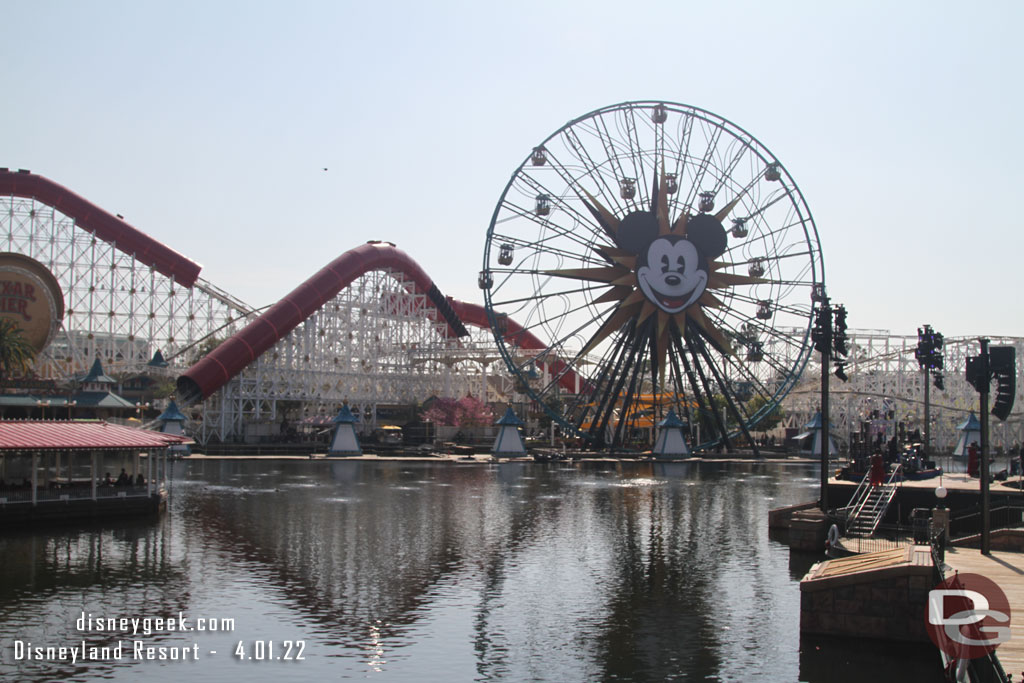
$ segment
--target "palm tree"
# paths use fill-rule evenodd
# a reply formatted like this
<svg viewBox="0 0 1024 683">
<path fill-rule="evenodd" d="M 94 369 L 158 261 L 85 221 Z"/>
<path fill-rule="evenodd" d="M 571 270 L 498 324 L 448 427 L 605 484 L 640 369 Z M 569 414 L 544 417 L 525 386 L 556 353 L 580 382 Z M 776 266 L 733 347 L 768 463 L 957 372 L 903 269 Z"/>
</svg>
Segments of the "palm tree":
<svg viewBox="0 0 1024 683">
<path fill-rule="evenodd" d="M 17 373 L 23 373 L 30 368 L 37 352 L 29 341 L 25 338 L 21 329 L 13 319 L 0 319 L 0 378 L 7 379 Z"/>
</svg>

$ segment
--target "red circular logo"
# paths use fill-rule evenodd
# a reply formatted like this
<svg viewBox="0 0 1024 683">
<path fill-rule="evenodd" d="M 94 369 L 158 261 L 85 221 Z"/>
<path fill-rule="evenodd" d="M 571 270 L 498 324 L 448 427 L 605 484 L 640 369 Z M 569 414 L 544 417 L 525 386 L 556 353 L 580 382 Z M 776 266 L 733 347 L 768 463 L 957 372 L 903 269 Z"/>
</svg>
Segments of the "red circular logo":
<svg viewBox="0 0 1024 683">
<path fill-rule="evenodd" d="M 952 659 L 973 659 L 984 656 L 1010 638 L 1010 606 L 1005 594 L 992 580 L 977 574 L 961 573 L 946 579 L 929 592 L 926 616 L 926 626 L 929 636 L 935 645 Z"/>
</svg>

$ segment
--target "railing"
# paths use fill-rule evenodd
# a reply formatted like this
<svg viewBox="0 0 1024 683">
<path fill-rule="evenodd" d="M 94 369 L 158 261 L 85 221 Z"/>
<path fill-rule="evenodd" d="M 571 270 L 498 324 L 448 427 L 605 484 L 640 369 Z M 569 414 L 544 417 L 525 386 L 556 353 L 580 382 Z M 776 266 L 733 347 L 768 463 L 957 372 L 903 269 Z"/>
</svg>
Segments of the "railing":
<svg viewBox="0 0 1024 683">
<path fill-rule="evenodd" d="M 858 504 L 863 505 L 862 496 L 866 499 L 867 495 L 864 491 L 867 489 L 870 476 L 870 472 L 866 473 L 850 498 L 846 506 L 838 509 L 837 512 L 845 517 L 845 519 L 850 519 L 853 513 L 851 512 Z"/>
<path fill-rule="evenodd" d="M 870 534 L 874 531 L 895 495 L 896 487 L 896 479 L 902 475 L 902 465 L 897 464 L 885 483 L 880 487 L 873 487 L 867 484 L 869 473 L 865 476 L 851 500 L 851 505 L 842 509 L 848 511 L 847 522 L 847 533 L 849 533 L 856 520 L 862 517 L 869 520 L 871 524 Z M 873 500 L 871 494 L 877 490 L 881 494 Z M 852 506 L 852 512 L 849 511 Z"/>
<path fill-rule="evenodd" d="M 969 660 L 965 659 L 958 660 L 952 659 L 943 651 L 941 652 L 942 660 L 947 679 L 959 683 L 1010 683 L 1010 679 L 1002 667 L 994 650 L 984 656 Z M 931 555 L 933 563 L 933 581 L 936 586 L 945 580 L 945 528 L 932 529 L 930 536 Z M 953 588 L 961 588 L 957 576 L 954 576 L 949 585 Z M 977 639 L 981 635 L 976 632 L 971 636 Z M 970 628 L 977 629 L 977 625 L 973 624 Z"/>
<path fill-rule="evenodd" d="M 898 526 L 895 530 L 889 528 L 882 534 L 877 534 L 870 537 L 852 536 L 844 536 L 841 541 L 843 548 L 856 554 L 886 551 L 905 547 L 913 541 L 909 530 Z"/>
<path fill-rule="evenodd" d="M 989 508 L 989 530 L 1016 528 L 1024 526 L 1024 501 L 1007 498 L 1002 505 Z M 963 538 L 981 533 L 982 527 L 982 516 L 980 504 L 966 509 L 962 509 L 950 519 L 950 535 L 955 538 Z"/>
<path fill-rule="evenodd" d="M 93 500 L 93 493 L 90 486 L 80 487 L 40 488 L 35 491 L 35 499 L 36 503 L 43 502 L 82 500 Z M 120 486 L 119 487 L 97 486 L 95 494 L 95 499 L 133 498 L 146 497 L 158 489 L 149 490 L 146 485 L 138 486 Z M 17 504 L 31 504 L 33 500 L 33 493 L 32 489 L 17 488 L 13 489 L 0 490 L 0 505 Z"/>
</svg>

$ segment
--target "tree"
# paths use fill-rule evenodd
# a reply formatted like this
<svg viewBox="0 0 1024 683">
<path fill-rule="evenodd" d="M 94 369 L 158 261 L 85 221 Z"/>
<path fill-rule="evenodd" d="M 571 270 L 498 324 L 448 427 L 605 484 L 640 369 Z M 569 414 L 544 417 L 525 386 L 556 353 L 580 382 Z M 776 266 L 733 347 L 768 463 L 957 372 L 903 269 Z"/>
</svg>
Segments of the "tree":
<svg viewBox="0 0 1024 683">
<path fill-rule="evenodd" d="M 431 407 L 421 413 L 421 418 L 439 425 L 464 427 L 483 426 L 492 424 L 494 420 L 493 413 L 488 405 L 470 395 L 460 399 L 442 398 L 435 399 Z"/>
<path fill-rule="evenodd" d="M 217 348 L 224 340 L 214 336 L 208 336 L 203 339 L 194 345 L 190 351 L 190 363 L 193 365 Z"/>
<path fill-rule="evenodd" d="M 421 418 L 425 421 L 432 422 L 438 425 L 450 426 L 455 425 L 455 419 L 457 400 L 450 398 L 436 398 L 429 409 L 422 411 Z"/>
<path fill-rule="evenodd" d="M 36 350 L 25 338 L 21 329 L 13 319 L 0 319 L 0 376 L 6 379 L 11 377 L 15 374 L 22 374 L 30 368 L 36 355 Z"/>
<path fill-rule="evenodd" d="M 776 404 L 773 408 L 764 415 L 754 427 L 756 430 L 766 432 L 775 428 L 782 420 L 784 416 L 784 412 L 780 405 Z M 752 415 L 763 408 L 768 403 L 769 399 L 763 396 L 755 396 L 746 403 L 747 414 Z"/>
<path fill-rule="evenodd" d="M 485 402 L 481 401 L 470 395 L 468 395 L 458 400 L 456 413 L 458 426 L 472 427 L 492 425 L 494 421 L 493 413 L 490 408 Z"/>
</svg>

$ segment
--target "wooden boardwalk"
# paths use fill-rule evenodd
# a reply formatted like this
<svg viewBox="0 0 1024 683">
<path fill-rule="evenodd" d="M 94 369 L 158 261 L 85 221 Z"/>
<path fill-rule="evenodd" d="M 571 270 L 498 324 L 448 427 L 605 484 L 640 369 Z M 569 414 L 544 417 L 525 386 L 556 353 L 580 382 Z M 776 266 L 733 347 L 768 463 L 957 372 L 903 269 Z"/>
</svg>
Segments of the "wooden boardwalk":
<svg viewBox="0 0 1024 683">
<path fill-rule="evenodd" d="M 976 493 L 980 494 L 980 483 L 977 478 L 973 478 L 964 473 L 946 473 L 941 476 L 923 480 L 908 480 L 896 483 L 897 487 L 912 489 L 933 490 L 941 484 L 946 489 L 951 492 L 955 491 Z M 1017 487 L 1021 483 L 1019 477 L 1014 477 L 1006 482 L 994 481 L 990 483 L 990 495 L 1021 495 L 1021 489 Z M 835 485 L 856 487 L 860 482 L 856 481 L 842 480 L 832 476 L 829 480 L 830 484 Z"/>
<path fill-rule="evenodd" d="M 952 569 L 962 573 L 975 573 L 991 579 L 1006 593 L 1011 609 L 1011 639 L 997 647 L 996 653 L 1005 672 L 1014 676 L 1014 680 L 1021 680 L 1024 676 L 1024 554 L 1011 552 L 993 551 L 988 556 L 982 555 L 978 549 L 958 548 L 950 548 L 946 550 L 945 563 Z"/>
</svg>

